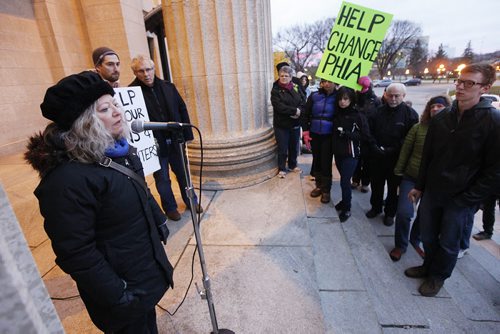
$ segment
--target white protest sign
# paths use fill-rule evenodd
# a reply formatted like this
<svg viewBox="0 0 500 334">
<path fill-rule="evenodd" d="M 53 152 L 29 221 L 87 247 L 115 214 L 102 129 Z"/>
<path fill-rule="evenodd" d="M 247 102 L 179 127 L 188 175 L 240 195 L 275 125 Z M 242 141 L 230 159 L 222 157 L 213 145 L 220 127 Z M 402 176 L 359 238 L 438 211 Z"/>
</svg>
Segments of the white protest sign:
<svg viewBox="0 0 500 334">
<path fill-rule="evenodd" d="M 148 122 L 149 118 L 144 99 L 141 88 L 139 87 L 122 87 L 118 88 L 114 88 L 116 94 L 115 97 L 116 101 L 123 107 L 125 118 L 129 127 L 131 126 L 131 122 L 135 120 L 143 120 L 144 122 Z M 160 168 L 157 149 L 152 131 L 148 130 L 140 133 L 135 133 L 131 131 L 128 140 L 130 144 L 137 148 L 137 155 L 139 156 L 143 166 L 145 175 L 151 174 Z"/>
</svg>

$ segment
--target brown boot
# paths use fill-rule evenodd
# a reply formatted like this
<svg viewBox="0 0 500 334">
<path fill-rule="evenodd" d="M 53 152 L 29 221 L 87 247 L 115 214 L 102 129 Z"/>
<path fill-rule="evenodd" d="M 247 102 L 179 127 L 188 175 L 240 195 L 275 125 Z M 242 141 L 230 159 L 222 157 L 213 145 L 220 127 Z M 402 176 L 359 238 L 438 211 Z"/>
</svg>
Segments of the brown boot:
<svg viewBox="0 0 500 334">
<path fill-rule="evenodd" d="M 434 277 L 428 277 L 422 284 L 419 288 L 419 291 L 422 296 L 431 297 L 433 297 L 437 295 L 444 284 L 444 280 Z"/>
<path fill-rule="evenodd" d="M 325 192 L 321 194 L 321 202 L 325 204 L 330 202 L 331 199 L 329 191 L 328 193 L 326 193 Z"/>
<path fill-rule="evenodd" d="M 322 192 L 320 188 L 317 187 L 311 191 L 310 196 L 314 198 L 321 196 Z"/>
</svg>

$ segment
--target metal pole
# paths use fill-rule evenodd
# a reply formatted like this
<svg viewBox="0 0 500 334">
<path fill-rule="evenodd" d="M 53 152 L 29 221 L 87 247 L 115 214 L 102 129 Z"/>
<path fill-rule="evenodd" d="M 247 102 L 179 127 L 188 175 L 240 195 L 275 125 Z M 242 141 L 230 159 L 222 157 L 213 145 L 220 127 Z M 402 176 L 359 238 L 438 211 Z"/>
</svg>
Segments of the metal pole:
<svg viewBox="0 0 500 334">
<path fill-rule="evenodd" d="M 203 283 L 204 291 L 199 291 L 199 293 L 202 298 L 207 300 L 211 321 L 213 329 L 212 334 L 234 334 L 233 331 L 226 329 L 219 329 L 218 327 L 211 289 L 210 279 L 207 272 L 205 258 L 200 235 L 198 216 L 196 207 L 198 204 L 194 202 L 194 189 L 191 178 L 188 158 L 187 158 L 185 142 L 182 133 L 182 128 L 174 132 L 174 136 L 177 141 L 182 155 L 183 163 L 183 170 L 186 183 L 187 186 L 185 190 L 188 197 L 191 210 L 191 215 L 198 253 L 203 277 Z"/>
</svg>

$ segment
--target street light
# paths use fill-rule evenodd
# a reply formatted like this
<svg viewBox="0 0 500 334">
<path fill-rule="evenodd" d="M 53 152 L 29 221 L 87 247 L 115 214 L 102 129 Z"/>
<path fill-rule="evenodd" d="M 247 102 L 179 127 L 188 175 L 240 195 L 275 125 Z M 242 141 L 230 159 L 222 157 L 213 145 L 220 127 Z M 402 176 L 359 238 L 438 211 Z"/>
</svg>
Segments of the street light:
<svg viewBox="0 0 500 334">
<path fill-rule="evenodd" d="M 457 70 L 459 77 L 461 73 L 461 71 L 466 66 L 465 64 L 461 64 L 457 67 L 456 72 Z"/>
</svg>

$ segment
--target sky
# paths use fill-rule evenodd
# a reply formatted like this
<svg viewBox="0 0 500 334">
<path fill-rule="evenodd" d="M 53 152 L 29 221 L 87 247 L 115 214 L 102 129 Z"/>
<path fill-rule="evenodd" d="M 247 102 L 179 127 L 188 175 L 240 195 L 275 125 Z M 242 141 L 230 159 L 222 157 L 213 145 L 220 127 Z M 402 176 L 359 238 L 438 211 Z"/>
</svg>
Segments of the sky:
<svg viewBox="0 0 500 334">
<path fill-rule="evenodd" d="M 352 3 L 395 15 L 392 20 L 409 20 L 419 25 L 422 30 L 422 36 L 429 36 L 429 51 L 431 55 L 435 53 L 441 43 L 449 48 L 447 53 L 451 57 L 461 56 L 470 39 L 474 53 L 486 53 L 500 50 L 500 35 L 499 30 L 500 0 L 385 0 L 351 0 Z M 329 17 L 336 17 L 340 8 L 342 1 L 336 0 L 270 0 L 273 36 L 282 29 L 297 24 L 311 23 Z"/>
</svg>

